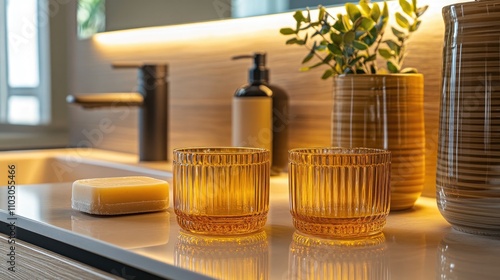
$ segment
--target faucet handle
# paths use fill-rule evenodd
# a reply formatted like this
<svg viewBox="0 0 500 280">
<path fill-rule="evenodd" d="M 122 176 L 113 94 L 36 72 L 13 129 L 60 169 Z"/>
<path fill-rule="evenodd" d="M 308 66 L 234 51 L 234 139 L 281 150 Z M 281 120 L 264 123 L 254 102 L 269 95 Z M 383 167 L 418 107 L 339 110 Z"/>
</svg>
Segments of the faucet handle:
<svg viewBox="0 0 500 280">
<path fill-rule="evenodd" d="M 68 95 L 66 98 L 67 103 L 74 104 L 78 104 L 85 108 L 94 108 L 110 106 L 114 107 L 121 106 L 140 106 L 144 103 L 144 99 L 142 95 L 138 93 L 104 93 L 102 94 L 88 94 L 76 96 L 74 95 Z"/>
<path fill-rule="evenodd" d="M 145 65 L 148 65 L 142 62 L 126 61 L 121 61 L 119 62 L 114 62 L 112 63 L 112 67 L 116 69 L 125 68 L 140 68 Z"/>
</svg>

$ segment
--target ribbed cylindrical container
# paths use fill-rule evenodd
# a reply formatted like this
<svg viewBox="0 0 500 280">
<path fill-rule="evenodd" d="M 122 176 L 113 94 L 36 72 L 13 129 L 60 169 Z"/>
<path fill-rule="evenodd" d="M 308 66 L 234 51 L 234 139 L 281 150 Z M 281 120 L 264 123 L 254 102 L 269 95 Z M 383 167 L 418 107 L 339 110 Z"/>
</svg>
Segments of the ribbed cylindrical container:
<svg viewBox="0 0 500 280">
<path fill-rule="evenodd" d="M 454 228 L 468 233 L 500 236 L 500 1 L 482 1 L 456 4 L 442 8 L 445 24 L 445 44 L 443 54 L 443 79 L 440 112 L 440 124 L 436 183 L 438 208 L 443 216 Z"/>
<path fill-rule="evenodd" d="M 321 239 L 294 233 L 289 252 L 289 262 L 288 279 L 305 280 L 321 280 L 325 279 L 338 280 L 358 280 L 389 279 L 391 278 L 389 266 L 388 252 L 383 233 L 381 233 L 375 236 L 366 243 L 361 241 L 354 244 L 340 244 L 336 242 L 331 242 L 327 239 Z"/>
<path fill-rule="evenodd" d="M 385 150 L 362 148 L 343 148 L 329 147 L 327 148 L 314 148 L 294 149 L 289 151 L 289 185 L 291 208 L 294 226 L 301 232 L 317 236 L 339 238 L 348 238 L 368 236 L 381 232 L 386 223 L 386 218 L 389 212 L 390 200 L 391 153 Z"/>
<path fill-rule="evenodd" d="M 391 189 L 391 210 L 404 210 L 412 207 L 421 194 L 424 187 L 425 177 L 425 134 L 424 111 L 424 80 L 422 74 L 377 74 L 375 75 L 341 75 L 334 78 L 333 104 L 332 115 L 332 146 L 349 147 L 363 147 L 390 150 L 392 154 Z"/>
<path fill-rule="evenodd" d="M 259 231 L 259 232 L 247 235 L 236 236 L 205 236 L 180 232 L 175 250 L 174 264 L 179 267 L 196 272 L 218 279 L 236 279 L 240 280 L 269 279 L 269 254 L 267 238 L 265 231 Z"/>
<path fill-rule="evenodd" d="M 174 210 L 177 216 L 178 224 L 184 229 L 195 233 L 220 235 L 231 234 L 242 234 L 257 231 L 265 225 L 269 208 L 270 158 L 269 150 L 257 148 L 218 147 L 210 148 L 183 148 L 174 150 L 173 171 L 173 182 Z"/>
</svg>

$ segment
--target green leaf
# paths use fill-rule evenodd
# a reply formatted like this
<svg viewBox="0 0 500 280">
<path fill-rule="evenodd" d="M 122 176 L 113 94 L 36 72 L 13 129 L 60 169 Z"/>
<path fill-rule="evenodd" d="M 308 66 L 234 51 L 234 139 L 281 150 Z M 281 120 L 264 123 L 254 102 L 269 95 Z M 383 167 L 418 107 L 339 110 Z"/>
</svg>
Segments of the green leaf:
<svg viewBox="0 0 500 280">
<path fill-rule="evenodd" d="M 401 47 L 400 48 L 399 44 L 392 40 L 387 40 L 383 42 L 386 43 L 391 50 L 397 55 L 401 54 L 400 53 Z"/>
<path fill-rule="evenodd" d="M 346 10 L 348 15 L 352 22 L 356 21 L 360 16 L 361 18 L 361 13 L 357 6 L 355 4 L 351 3 L 347 3 L 345 4 L 345 8 Z"/>
<path fill-rule="evenodd" d="M 414 22 L 415 23 L 411 25 L 409 29 L 410 32 L 414 32 L 417 31 L 421 23 L 421 20 L 416 20 L 418 21 Z"/>
<path fill-rule="evenodd" d="M 344 62 L 344 58 L 342 57 L 335 57 L 334 59 L 337 65 L 341 66 L 342 67 L 343 67 L 345 63 Z"/>
<path fill-rule="evenodd" d="M 363 16 L 367 16 L 371 14 L 371 9 L 367 2 L 362 0 L 359 3 L 360 8 L 361 6 L 361 11 L 363 14 Z M 376 5 L 375 3 L 374 5 Z"/>
<path fill-rule="evenodd" d="M 364 30 L 369 31 L 375 26 L 375 21 L 369 18 L 362 18 L 360 25 Z"/>
<path fill-rule="evenodd" d="M 398 39 L 402 41 L 406 40 L 406 35 L 405 33 L 400 31 L 393 27 L 391 27 L 393 33 Z"/>
<path fill-rule="evenodd" d="M 302 72 L 308 71 L 319 66 L 323 65 L 324 64 L 323 62 L 319 62 L 315 64 L 314 65 L 305 67 L 301 67 L 299 70 Z"/>
<path fill-rule="evenodd" d="M 298 23 L 301 22 L 305 22 L 306 19 L 303 14 L 302 11 L 296 11 L 293 16 Z"/>
<path fill-rule="evenodd" d="M 332 41 L 333 42 L 338 45 L 341 45 L 343 41 L 342 35 L 332 32 L 330 33 L 330 37 Z"/>
<path fill-rule="evenodd" d="M 326 24 L 323 24 L 321 29 L 320 32 L 321 34 L 325 34 L 331 31 L 329 30 L 331 29 L 330 25 Z"/>
<path fill-rule="evenodd" d="M 333 44 L 328 44 L 327 47 L 332 54 L 340 56 L 343 56 L 343 52 L 342 51 L 337 45 Z"/>
<path fill-rule="evenodd" d="M 309 34 L 306 34 L 305 38 L 303 40 L 304 44 L 306 44 L 308 40 L 309 36 Z"/>
<path fill-rule="evenodd" d="M 419 17 L 423 15 L 428 8 L 428 5 L 421 7 L 416 9 L 416 12 L 415 13 L 417 17 Z"/>
<path fill-rule="evenodd" d="M 359 40 L 361 40 L 365 37 L 366 37 L 368 33 L 365 31 L 355 31 L 355 40 L 361 41 Z"/>
<path fill-rule="evenodd" d="M 342 20 L 337 20 L 332 26 L 334 29 L 340 32 L 345 32 L 347 31 L 344 25 Z"/>
<path fill-rule="evenodd" d="M 410 73 L 418 73 L 418 72 L 416 68 L 407 67 L 409 68 L 405 68 L 400 72 L 403 73 L 407 74 Z"/>
<path fill-rule="evenodd" d="M 395 15 L 396 17 L 396 22 L 402 27 L 408 29 L 410 25 L 410 24 L 407 18 L 402 15 L 402 14 L 398 12 L 397 11 Z"/>
<path fill-rule="evenodd" d="M 380 30 L 379 32 L 378 28 L 375 27 L 371 29 L 368 33 L 369 36 L 375 40 L 378 38 Z"/>
<path fill-rule="evenodd" d="M 360 25 L 362 21 L 363 17 L 359 17 L 353 24 L 353 29 L 356 30 L 357 30 Z"/>
<path fill-rule="evenodd" d="M 384 4 L 382 12 L 382 17 L 388 18 L 389 16 L 389 12 L 387 2 L 384 1 Z"/>
<path fill-rule="evenodd" d="M 387 62 L 387 67 L 390 73 L 398 73 L 400 72 L 398 67 L 393 63 L 390 61 Z"/>
<path fill-rule="evenodd" d="M 352 42 L 354 48 L 358 49 L 359 50 L 365 50 L 369 48 L 370 47 L 366 44 L 362 42 L 358 41 L 357 42 L 356 40 Z"/>
<path fill-rule="evenodd" d="M 351 30 L 344 34 L 343 39 L 344 43 L 348 45 L 352 43 L 354 41 L 355 37 L 355 32 Z"/>
<path fill-rule="evenodd" d="M 327 69 L 322 76 L 321 79 L 327 79 L 333 76 L 334 75 L 334 71 L 331 69 Z"/>
<path fill-rule="evenodd" d="M 394 57 L 395 56 L 393 52 L 393 51 L 387 49 L 379 48 L 379 50 L 378 51 L 381 56 L 386 59 L 390 59 Z"/>
<path fill-rule="evenodd" d="M 374 3 L 370 14 L 370 16 L 376 23 L 379 20 L 381 13 L 379 6 L 377 3 Z"/>
<path fill-rule="evenodd" d="M 316 48 L 316 50 L 322 52 L 320 51 L 325 51 L 327 48 L 327 46 L 325 45 L 318 45 Z"/>
<path fill-rule="evenodd" d="M 344 15 L 342 18 L 343 25 L 344 25 L 346 30 L 351 30 L 352 28 L 352 24 L 348 15 Z"/>
<path fill-rule="evenodd" d="M 286 35 L 296 34 L 296 31 L 294 29 L 290 28 L 281 28 L 280 31 L 281 34 Z"/>
<path fill-rule="evenodd" d="M 417 10 L 417 0 L 412 0 L 412 5 L 414 9 L 415 14 Z"/>
<path fill-rule="evenodd" d="M 376 40 L 376 39 L 370 36 L 366 36 L 362 38 L 362 40 L 365 44 L 369 46 L 373 45 L 373 44 Z"/>
<path fill-rule="evenodd" d="M 318 21 L 322 21 L 324 19 L 326 12 L 325 8 L 321 6 L 319 8 Z"/>
<path fill-rule="evenodd" d="M 414 9 L 413 5 L 405 0 L 399 0 L 399 4 L 404 12 L 409 16 L 412 17 L 414 14 Z"/>
<path fill-rule="evenodd" d="M 329 63 L 333 58 L 334 56 L 332 54 L 328 54 L 323 60 L 322 62 L 325 64 L 329 64 Z"/>
<path fill-rule="evenodd" d="M 350 57 L 354 55 L 357 50 L 352 47 L 352 43 L 351 45 L 346 46 L 343 51 L 344 57 Z"/>
<path fill-rule="evenodd" d="M 350 67 L 355 66 L 360 60 L 365 58 L 365 56 L 359 56 L 349 62 L 348 65 Z"/>
<path fill-rule="evenodd" d="M 387 4 L 385 1 L 382 13 L 376 25 L 378 31 L 381 32 L 383 29 L 384 31 L 388 22 L 389 17 Z"/>
<path fill-rule="evenodd" d="M 374 54 L 369 56 L 363 61 L 366 62 L 375 61 L 377 57 L 376 58 L 376 54 Z"/>
<path fill-rule="evenodd" d="M 302 64 L 306 63 L 311 60 L 314 56 L 314 52 L 313 51 L 309 53 L 304 58 L 302 61 Z"/>
<path fill-rule="evenodd" d="M 322 43 L 318 45 L 317 45 L 315 49 L 315 50 L 319 51 L 323 51 L 327 49 L 327 45 Z"/>
<path fill-rule="evenodd" d="M 292 38 L 286 41 L 286 45 L 288 45 L 297 44 L 299 40 L 296 38 Z"/>
</svg>

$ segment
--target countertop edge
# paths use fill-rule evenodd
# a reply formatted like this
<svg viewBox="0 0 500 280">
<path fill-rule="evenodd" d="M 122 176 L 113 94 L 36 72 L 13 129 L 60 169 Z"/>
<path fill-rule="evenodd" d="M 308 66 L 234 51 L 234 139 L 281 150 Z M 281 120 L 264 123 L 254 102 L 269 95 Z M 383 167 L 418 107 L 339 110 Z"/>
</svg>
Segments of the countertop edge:
<svg viewBox="0 0 500 280">
<path fill-rule="evenodd" d="M 69 231 L 23 217 L 15 215 L 16 228 L 20 228 L 60 242 L 103 257 L 129 266 L 145 272 L 169 279 L 214 279 L 209 277 L 187 270 L 165 263 L 160 262 L 120 248 L 104 242 L 94 239 Z M 0 209 L 0 221 L 9 225 L 8 215 L 4 210 Z M 7 235 L 7 232 L 0 231 Z M 52 248 L 44 248 L 50 250 Z M 33 244 L 38 246 L 40 244 Z"/>
</svg>

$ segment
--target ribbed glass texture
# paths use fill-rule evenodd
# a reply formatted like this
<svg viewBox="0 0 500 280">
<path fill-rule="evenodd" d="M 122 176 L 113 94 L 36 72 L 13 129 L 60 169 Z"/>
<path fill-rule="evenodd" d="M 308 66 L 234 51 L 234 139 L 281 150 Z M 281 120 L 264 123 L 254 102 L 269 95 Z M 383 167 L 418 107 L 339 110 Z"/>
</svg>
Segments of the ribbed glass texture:
<svg viewBox="0 0 500 280">
<path fill-rule="evenodd" d="M 342 75 L 334 78 L 331 145 L 339 147 L 363 147 L 390 150 L 392 159 L 391 182 L 391 210 L 403 210 L 412 208 L 424 188 L 424 182 L 429 181 L 434 185 L 435 178 L 426 178 L 426 163 L 424 109 L 424 78 L 422 74 L 378 74 L 374 75 Z"/>
<path fill-rule="evenodd" d="M 436 177 L 437 205 L 442 215 L 455 229 L 474 234 L 500 236 L 500 27 L 500 1 L 482 1 L 456 4 L 444 7 L 443 12 L 446 30 L 444 36 L 442 97 L 440 107 L 440 125 Z"/>
<path fill-rule="evenodd" d="M 219 147 L 215 148 L 187 148 L 174 150 L 173 169 L 173 185 L 174 207 L 178 223 L 183 229 L 196 233 L 221 235 L 226 234 L 242 234 L 256 231 L 262 228 L 266 223 L 269 206 L 270 164 L 270 154 L 268 150 L 256 148 Z"/>
<path fill-rule="evenodd" d="M 359 280 L 390 279 L 389 259 L 387 255 L 387 248 L 383 234 L 376 235 L 366 244 L 359 243 L 353 246 L 328 242 L 328 239 L 319 239 L 295 233 L 289 251 L 289 262 L 288 279 L 303 280 L 322 280 L 326 279 L 337 280 Z"/>
<path fill-rule="evenodd" d="M 235 236 L 206 236 L 180 232 L 175 250 L 174 264 L 179 267 L 200 273 L 217 279 L 260 280 L 269 279 L 269 254 L 267 238 L 265 231 L 259 231 L 259 232 L 247 235 Z"/>
<path fill-rule="evenodd" d="M 289 185 L 291 209 L 294 225 L 301 232 L 322 237 L 347 238 L 369 236 L 381 232 L 386 223 L 386 218 L 389 212 L 390 202 L 390 193 L 391 155 L 389 151 L 364 148 L 330 148 L 293 149 L 289 153 Z"/>
</svg>

